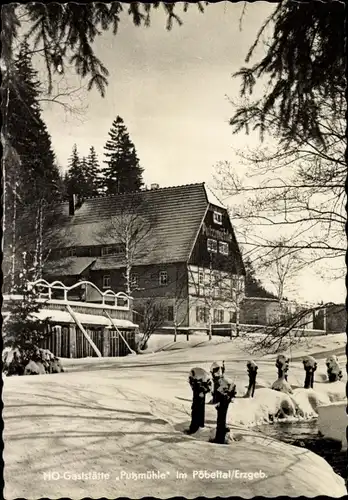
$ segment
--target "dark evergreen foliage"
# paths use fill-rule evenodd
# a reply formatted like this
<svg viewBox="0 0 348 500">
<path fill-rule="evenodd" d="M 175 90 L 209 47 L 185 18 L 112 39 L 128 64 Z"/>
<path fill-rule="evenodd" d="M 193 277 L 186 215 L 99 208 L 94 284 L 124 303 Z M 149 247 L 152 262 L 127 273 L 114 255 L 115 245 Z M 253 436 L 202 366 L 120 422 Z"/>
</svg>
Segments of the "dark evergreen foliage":
<svg viewBox="0 0 348 500">
<path fill-rule="evenodd" d="M 246 272 L 245 281 L 245 293 L 247 297 L 256 297 L 276 299 L 277 297 L 272 293 L 266 290 L 261 283 L 259 279 L 256 278 L 255 271 L 251 262 L 249 258 L 244 258 L 244 264 Z"/>
<path fill-rule="evenodd" d="M 98 192 L 98 160 L 94 149 L 92 146 L 90 154 L 87 158 L 83 157 L 80 159 L 76 144 L 73 147 L 72 154 L 69 161 L 68 170 L 65 177 L 65 181 L 67 188 L 67 196 L 74 194 L 78 196 L 81 200 L 86 197 L 95 196 Z"/>
<path fill-rule="evenodd" d="M 55 3 L 40 3 L 32 2 L 21 6 L 21 18 L 16 4 L 6 5 L 2 11 L 3 24 L 4 58 L 6 66 L 10 67 L 11 63 L 14 39 L 20 28 L 24 31 L 25 39 L 32 45 L 34 50 L 40 50 L 44 58 L 47 71 L 48 91 L 52 91 L 52 78 L 55 73 L 62 74 L 66 66 L 73 67 L 79 76 L 88 78 L 88 89 L 96 88 L 104 97 L 108 82 L 107 78 L 109 74 L 108 70 L 94 52 L 93 45 L 97 37 L 110 28 L 116 36 L 122 12 L 126 12 L 131 18 L 135 26 L 149 26 L 151 13 L 160 7 L 164 9 L 167 19 L 167 30 L 171 29 L 175 20 L 179 25 L 183 23 L 176 12 L 177 6 L 173 3 L 155 2 L 151 3 L 133 2 L 129 3 L 115 2 L 107 3 L 95 2 L 80 4 L 72 2 L 63 4 Z M 188 8 L 188 3 L 183 3 L 184 13 Z M 197 2 L 199 10 L 203 11 L 202 3 Z M 21 23 L 24 17 L 26 23 Z"/>
<path fill-rule="evenodd" d="M 89 154 L 87 158 L 87 167 L 88 177 L 90 184 L 91 194 L 92 196 L 98 194 L 99 189 L 101 180 L 100 177 L 101 172 L 98 157 L 96 152 L 94 146 L 91 146 Z"/>
<path fill-rule="evenodd" d="M 59 170 L 55 163 L 55 158 L 51 143 L 51 139 L 41 115 L 41 111 L 38 101 L 41 91 L 37 73 L 33 68 L 28 46 L 24 43 L 14 63 L 13 76 L 9 82 L 9 91 L 7 124 L 7 139 L 18 155 L 17 171 L 13 172 L 10 168 L 6 170 L 9 188 L 14 185 L 13 176 L 18 182 L 17 195 L 21 205 L 31 205 L 33 201 L 39 198 L 49 199 L 60 192 L 60 177 Z"/>
<path fill-rule="evenodd" d="M 325 129 L 322 125 L 325 109 L 327 105 L 340 114 L 344 105 L 346 84 L 345 75 L 345 35 L 346 7 L 344 2 L 295 2 L 288 0 L 279 3 L 274 12 L 265 22 L 260 31 L 246 58 L 246 62 L 250 61 L 256 47 L 260 42 L 266 26 L 273 24 L 273 35 L 267 42 L 267 53 L 263 58 L 250 67 L 243 67 L 235 76 L 242 77 L 241 96 L 247 96 L 253 93 L 258 82 L 265 77 L 269 85 L 261 98 L 238 107 L 230 122 L 236 132 L 244 129 L 248 132 L 249 128 L 258 129 L 262 138 L 269 119 L 276 122 L 280 139 L 289 142 L 295 138 L 299 142 L 311 139 L 325 144 Z"/>
<path fill-rule="evenodd" d="M 3 337 L 4 347 L 18 348 L 28 352 L 28 359 L 32 359 L 30 354 L 36 350 L 37 346 L 44 337 L 48 324 L 48 320 L 43 321 L 35 318 L 34 314 L 39 312 L 40 308 L 39 304 L 36 299 L 38 298 L 36 291 L 28 286 L 28 280 L 30 273 L 26 263 L 25 257 L 24 260 L 22 270 L 18 284 L 14 288 L 13 293 L 22 296 L 22 300 L 12 300 L 9 304 L 9 309 L 11 312 L 9 319 L 3 324 Z"/>
<path fill-rule="evenodd" d="M 28 252 L 28 261 L 32 260 L 32 264 L 41 267 L 43 252 L 43 241 L 42 237 L 48 208 L 60 199 L 62 187 L 62 181 L 55 159 L 51 143 L 51 139 L 41 115 L 41 111 L 38 100 L 41 92 L 41 88 L 36 72 L 33 68 L 28 46 L 24 43 L 20 48 L 19 52 L 13 63 L 10 73 L 6 74 L 6 90 L 3 89 L 3 97 L 6 104 L 5 111 L 3 115 L 5 121 L 3 133 L 5 150 L 4 159 L 4 196 L 3 200 L 4 210 L 3 228 L 4 232 L 4 256 L 3 265 L 5 286 L 10 281 L 12 288 L 14 283 L 14 277 L 18 278 L 19 263 L 21 259 L 21 254 L 24 250 Z"/>
<path fill-rule="evenodd" d="M 139 191 L 143 184 L 142 175 L 143 170 L 140 166 L 135 147 L 129 136 L 129 134 L 122 118 L 118 115 L 113 123 L 109 133 L 110 139 L 106 142 L 105 149 L 105 156 L 107 159 L 103 162 L 108 165 L 103 170 L 102 186 L 107 194 L 113 194 L 133 192 Z"/>
</svg>

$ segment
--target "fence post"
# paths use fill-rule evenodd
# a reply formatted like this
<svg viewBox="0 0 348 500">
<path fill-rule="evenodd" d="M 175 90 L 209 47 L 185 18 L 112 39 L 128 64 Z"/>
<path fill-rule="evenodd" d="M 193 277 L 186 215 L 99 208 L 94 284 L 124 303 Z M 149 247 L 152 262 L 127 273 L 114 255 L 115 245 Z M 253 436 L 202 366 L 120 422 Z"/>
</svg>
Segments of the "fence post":
<svg viewBox="0 0 348 500">
<path fill-rule="evenodd" d="M 70 323 L 69 326 L 69 348 L 70 358 L 75 358 L 77 354 L 76 349 L 76 328 L 75 324 Z"/>
<path fill-rule="evenodd" d="M 103 331 L 102 336 L 103 334 L 103 357 L 107 357 L 111 356 L 110 349 L 110 336 L 111 332 L 109 328 L 104 328 Z"/>
</svg>

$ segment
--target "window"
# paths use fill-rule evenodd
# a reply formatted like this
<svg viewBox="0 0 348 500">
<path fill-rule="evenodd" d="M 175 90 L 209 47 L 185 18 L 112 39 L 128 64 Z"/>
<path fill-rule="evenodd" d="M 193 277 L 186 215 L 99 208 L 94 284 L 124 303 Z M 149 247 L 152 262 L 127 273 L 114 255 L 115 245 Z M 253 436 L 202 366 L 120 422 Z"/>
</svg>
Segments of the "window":
<svg viewBox="0 0 348 500">
<path fill-rule="evenodd" d="M 103 278 L 103 289 L 110 288 L 111 286 L 111 280 L 110 275 L 104 275 Z"/>
<path fill-rule="evenodd" d="M 130 277 L 131 286 L 133 287 L 137 287 L 138 285 L 138 274 L 136 273 L 132 273 Z"/>
<path fill-rule="evenodd" d="M 204 270 L 199 270 L 198 275 L 198 280 L 199 284 L 204 284 Z"/>
<path fill-rule="evenodd" d="M 159 276 L 159 282 L 160 286 L 164 286 L 167 285 L 168 281 L 168 278 L 167 271 L 160 271 Z"/>
<path fill-rule="evenodd" d="M 72 247 L 73 248 L 69 248 L 67 251 L 67 256 L 76 256 L 76 248 Z"/>
<path fill-rule="evenodd" d="M 228 322 L 232 323 L 236 323 L 236 311 L 230 311 L 230 321 Z"/>
<path fill-rule="evenodd" d="M 214 223 L 221 225 L 222 223 L 222 213 L 218 212 L 219 211 L 214 211 L 213 214 L 213 219 Z"/>
<path fill-rule="evenodd" d="M 196 309 L 196 322 L 199 323 L 206 323 L 208 315 L 207 314 L 207 310 L 206 308 L 201 306 L 197 306 Z"/>
<path fill-rule="evenodd" d="M 214 309 L 214 322 L 217 323 L 223 323 L 224 321 L 224 310 L 222 309 Z"/>
<path fill-rule="evenodd" d="M 234 275 L 232 278 L 231 283 L 232 281 L 232 289 L 236 290 L 237 292 L 241 294 L 244 293 L 245 287 L 245 281 L 243 276 Z"/>
<path fill-rule="evenodd" d="M 227 255 L 229 254 L 229 247 L 228 243 L 220 241 L 219 244 L 219 250 L 220 254 Z"/>
<path fill-rule="evenodd" d="M 209 252 L 212 252 L 217 253 L 217 241 L 213 239 L 208 238 L 207 241 L 207 248 Z"/>
<path fill-rule="evenodd" d="M 171 305 L 167 307 L 167 320 L 170 321 L 174 321 L 174 307 Z"/>
<path fill-rule="evenodd" d="M 123 248 L 122 244 L 117 244 L 117 245 L 102 247 L 101 250 L 101 254 L 102 256 L 111 255 L 116 255 L 122 253 L 123 249 Z"/>
</svg>

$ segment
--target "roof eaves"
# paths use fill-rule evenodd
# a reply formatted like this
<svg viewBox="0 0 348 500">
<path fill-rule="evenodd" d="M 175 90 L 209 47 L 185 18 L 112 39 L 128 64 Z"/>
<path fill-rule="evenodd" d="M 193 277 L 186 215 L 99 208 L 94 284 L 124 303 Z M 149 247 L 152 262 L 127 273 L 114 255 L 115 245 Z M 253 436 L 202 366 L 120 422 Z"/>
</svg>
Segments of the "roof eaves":
<svg viewBox="0 0 348 500">
<path fill-rule="evenodd" d="M 190 259 L 198 238 L 198 236 L 201 230 L 202 226 L 207 214 L 209 207 L 209 203 L 207 199 L 207 205 L 203 216 L 198 229 L 197 231 L 190 251 L 186 263 L 189 262 Z"/>
</svg>

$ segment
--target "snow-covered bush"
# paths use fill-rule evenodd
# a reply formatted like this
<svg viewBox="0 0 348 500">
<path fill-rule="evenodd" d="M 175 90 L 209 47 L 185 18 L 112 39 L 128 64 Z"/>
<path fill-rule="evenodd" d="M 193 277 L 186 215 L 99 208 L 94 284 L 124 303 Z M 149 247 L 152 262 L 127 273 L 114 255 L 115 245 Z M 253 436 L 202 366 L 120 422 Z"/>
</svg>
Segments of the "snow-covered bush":
<svg viewBox="0 0 348 500">
<path fill-rule="evenodd" d="M 37 318 L 37 314 L 40 310 L 37 291 L 30 284 L 28 280 L 29 271 L 26 267 L 25 252 L 22 257 L 24 262 L 22 272 L 19 277 L 19 283 L 10 291 L 17 296 L 7 303 L 9 315 L 3 325 L 3 336 L 4 348 L 2 357 L 3 365 L 3 372 L 9 376 L 16 375 L 50 373 L 58 373 L 63 371 L 60 361 L 49 350 L 39 348 L 40 343 L 44 338 L 48 329 L 48 318 L 43 321 Z"/>
<path fill-rule="evenodd" d="M 7 376 L 16 375 L 32 375 L 50 373 L 59 373 L 64 371 L 60 361 L 55 355 L 46 349 L 42 349 L 34 346 L 30 349 L 18 348 L 19 347 L 11 348 L 4 348 L 2 359 L 3 363 L 3 371 Z"/>
</svg>

